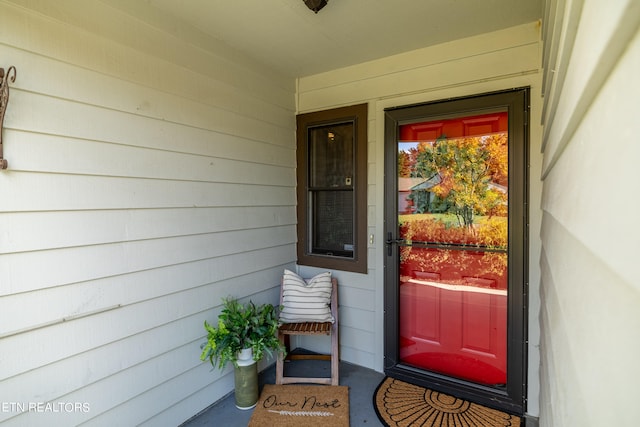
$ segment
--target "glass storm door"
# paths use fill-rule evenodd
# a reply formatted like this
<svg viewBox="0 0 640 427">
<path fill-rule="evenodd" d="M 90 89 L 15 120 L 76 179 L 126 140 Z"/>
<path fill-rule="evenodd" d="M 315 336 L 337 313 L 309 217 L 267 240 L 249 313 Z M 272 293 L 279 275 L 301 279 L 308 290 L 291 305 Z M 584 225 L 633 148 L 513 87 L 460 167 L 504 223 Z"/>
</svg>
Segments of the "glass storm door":
<svg viewBox="0 0 640 427">
<path fill-rule="evenodd" d="M 510 319 L 510 312 L 523 309 L 523 221 L 513 216 L 517 211 L 522 219 L 525 198 L 523 108 L 506 101 L 513 93 L 501 94 L 388 111 L 387 130 L 387 156 L 393 158 L 393 165 L 387 161 L 388 189 L 393 188 L 393 201 L 387 201 L 387 270 L 394 272 L 387 276 L 387 304 L 393 302 L 392 330 L 387 322 L 386 334 L 393 334 L 392 347 L 384 351 L 396 367 L 428 377 L 450 383 L 453 391 L 473 394 L 498 395 L 508 402 L 508 385 L 512 368 L 519 377 L 518 381 L 522 395 L 523 345 L 523 315 Z M 514 328 L 520 331 L 517 337 L 508 335 Z M 522 405 L 523 398 L 519 396 L 515 406 Z M 420 383 L 420 375 L 412 375 L 415 380 Z M 511 401 L 506 409 L 515 410 Z"/>
</svg>

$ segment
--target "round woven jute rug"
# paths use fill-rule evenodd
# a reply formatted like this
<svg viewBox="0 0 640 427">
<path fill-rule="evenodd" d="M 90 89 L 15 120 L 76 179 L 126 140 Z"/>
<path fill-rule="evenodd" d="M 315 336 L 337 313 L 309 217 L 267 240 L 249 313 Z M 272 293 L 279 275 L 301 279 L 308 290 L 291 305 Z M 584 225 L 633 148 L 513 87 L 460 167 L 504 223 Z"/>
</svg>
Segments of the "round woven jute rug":
<svg viewBox="0 0 640 427">
<path fill-rule="evenodd" d="M 388 377 L 379 385 L 374 395 L 374 406 L 381 421 L 390 427 L 411 427 L 415 426 L 426 427 L 520 427 L 520 418 L 506 413 L 448 395 Z"/>
</svg>

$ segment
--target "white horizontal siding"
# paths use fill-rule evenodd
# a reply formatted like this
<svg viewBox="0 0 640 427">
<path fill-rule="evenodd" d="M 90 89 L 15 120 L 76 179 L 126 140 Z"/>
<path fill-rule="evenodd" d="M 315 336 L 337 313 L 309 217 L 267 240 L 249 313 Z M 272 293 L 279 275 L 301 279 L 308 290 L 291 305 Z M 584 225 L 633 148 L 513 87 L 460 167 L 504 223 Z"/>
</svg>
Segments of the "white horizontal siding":
<svg viewBox="0 0 640 427">
<path fill-rule="evenodd" d="M 140 147 L 117 143 L 92 141 L 84 139 L 13 131 L 7 130 L 7 138 L 21 142 L 11 147 L 8 155 L 17 160 L 12 163 L 12 171 L 32 171 L 54 173 L 137 177 L 212 182 L 227 182 L 239 170 L 251 169 L 265 178 L 261 180 L 248 173 L 239 177 L 240 183 L 253 184 L 289 185 L 292 179 L 290 166 L 291 150 L 283 147 L 277 147 L 261 144 L 252 152 L 248 152 L 243 160 L 222 156 L 214 151 L 215 146 L 209 148 L 210 153 L 178 152 L 185 149 L 178 144 L 163 149 Z M 216 141 L 216 145 L 252 145 L 248 142 L 229 137 L 227 141 Z M 273 163 L 267 163 L 265 158 L 268 154 L 272 156 Z M 96 159 L 95 163 L 88 163 L 86 159 Z"/>
<path fill-rule="evenodd" d="M 532 24 L 488 34 L 474 38 L 452 42 L 346 68 L 336 72 L 325 73 L 300 80 L 298 109 L 302 112 L 313 110 L 322 105 L 345 105 L 375 99 L 395 97 L 402 95 L 430 92 L 465 85 L 476 84 L 484 81 L 501 79 L 512 76 L 538 72 L 539 66 L 539 46 L 537 40 L 531 37 L 536 31 Z"/>
<path fill-rule="evenodd" d="M 53 211 L 66 210 L 115 209 L 157 209 L 164 208 L 228 206 L 245 207 L 252 204 L 259 206 L 279 206 L 293 203 L 295 193 L 291 187 L 238 184 L 229 182 L 221 183 L 208 183 L 167 179 L 135 179 L 116 177 L 92 176 L 71 176 L 60 174 L 18 173 L 8 172 L 4 180 L 7 186 L 5 194 L 8 198 L 5 204 L 8 212 L 22 211 L 49 210 Z M 42 192 L 40 199 L 32 198 L 34 193 Z"/>
<path fill-rule="evenodd" d="M 33 401 L 35 389 L 37 401 L 69 401 L 90 403 L 92 410 L 81 419 L 88 420 L 102 413 L 114 413 L 136 425 L 125 413 L 129 410 L 118 405 L 137 399 L 146 399 L 146 393 L 159 388 L 164 389 L 163 401 L 175 402 L 210 386 L 212 382 L 233 380 L 229 367 L 224 371 L 212 370 L 210 365 L 201 363 L 197 357 L 203 337 L 200 331 L 203 321 L 219 313 L 219 306 L 212 313 L 210 300 L 202 297 L 212 293 L 213 285 L 196 290 L 141 303 L 127 309 L 133 316 L 115 310 L 98 318 L 85 318 L 43 329 L 40 334 L 31 334 L 31 340 L 38 340 L 35 344 L 19 338 L 27 334 L 16 336 L 13 340 L 5 338 L 8 348 L 15 351 L 24 348 L 37 354 L 39 349 L 47 348 L 76 354 L 48 363 L 56 354 L 34 355 L 48 360 L 37 361 L 41 367 L 4 380 L 0 397 L 7 402 L 15 401 L 22 402 Z M 274 298 L 274 290 L 255 295 L 253 285 L 263 278 L 282 274 L 278 270 L 264 274 L 254 274 L 243 279 L 223 282 L 220 287 L 229 294 L 253 293 L 251 297 L 256 303 L 268 302 Z M 112 341 L 99 346 L 93 346 L 89 343 L 80 343 L 73 339 L 74 335 L 81 334 L 83 330 L 91 330 L 95 341 Z M 158 403 L 139 408 L 137 416 L 151 417 L 169 407 Z M 196 411 L 187 414 L 194 414 L 228 392 L 228 385 L 209 391 L 213 396 Z M 164 385 L 165 381 L 184 382 L 183 390 L 186 394 L 177 393 Z M 30 418 L 17 417 L 12 421 L 23 426 L 36 415 L 30 414 Z M 151 318 L 137 320 L 136 315 L 147 310 L 154 312 Z M 185 312 L 201 309 L 198 313 L 182 317 Z M 114 422 L 108 416 L 103 415 L 105 425 Z M 93 347 L 81 352 L 80 346 Z M 14 360 L 6 360 L 7 364 L 15 365 Z M 118 340 L 116 334 L 126 334 Z M 41 425 L 56 425 L 50 421 Z"/>
<path fill-rule="evenodd" d="M 43 57 L 74 65 L 164 92 L 180 94 L 196 100 L 209 93 L 209 88 L 234 87 L 242 97 L 265 101 L 277 112 L 279 108 L 290 109 L 290 95 L 295 86 L 292 81 L 260 66 L 218 40 L 206 35 L 140 3 L 123 0 L 93 1 L 62 0 L 55 3 L 44 0 L 8 0 L 9 5 L 3 8 L 3 24 L 0 33 L 3 44 Z M 248 107 L 215 91 L 206 100 L 227 109 L 234 104 L 238 109 Z M 27 38 L 23 37 L 25 29 L 38 27 Z M 71 79 L 60 87 L 73 86 Z M 95 97 L 95 90 L 82 95 Z M 99 76 L 83 76 L 81 81 Z M 185 37 L 193 42 L 186 44 Z M 31 8 L 36 13 L 28 13 Z"/>
<path fill-rule="evenodd" d="M 295 230 L 291 227 L 269 228 L 158 239 L 41 251 L 25 252 L 18 254 L 6 254 L 0 261 L 0 280 L 4 283 L 2 295 L 24 292 L 104 277 L 123 274 L 203 259 L 223 256 L 230 253 L 239 253 L 261 248 L 295 243 Z M 12 283 L 14 278 L 20 278 L 20 283 Z M 185 220 L 189 220 L 189 215 L 184 215 Z M 79 263 L 80 258 L 85 262 Z"/>
<path fill-rule="evenodd" d="M 369 239 L 368 258 L 368 275 L 334 272 L 339 279 L 341 312 L 340 347 L 342 359 L 378 370 L 383 371 L 383 305 L 384 275 L 383 268 L 385 253 L 383 230 L 384 200 L 389 196 L 384 194 L 384 112 L 385 108 L 526 86 L 531 86 L 531 155 L 531 255 L 530 278 L 531 294 L 529 366 L 529 414 L 537 416 L 538 364 L 538 321 L 539 245 L 537 236 L 540 225 L 540 216 L 538 212 L 540 191 L 539 169 L 532 168 L 541 164 L 540 148 L 541 128 L 536 124 L 540 122 L 541 101 L 539 97 L 541 89 L 539 23 L 535 22 L 499 31 L 418 50 L 300 79 L 298 83 L 298 111 L 302 113 L 367 102 L 369 106 L 368 147 L 368 206 L 367 215 Z M 311 275 L 318 270 L 300 267 L 302 272 Z"/>
<path fill-rule="evenodd" d="M 257 119 L 245 117 L 235 113 L 209 108 L 207 112 L 209 119 L 206 128 L 173 122 L 163 117 L 150 117 L 93 105 L 15 89 L 11 93 L 11 108 L 7 109 L 5 125 L 7 129 L 19 130 L 63 137 L 67 139 L 77 139 L 153 149 L 157 150 L 214 157 L 238 159 L 241 153 L 250 154 L 249 147 L 257 147 L 257 142 L 287 147 L 286 142 L 291 136 L 291 128 L 281 127 Z M 271 153 L 271 161 L 276 164 L 291 155 L 275 147 L 277 156 Z M 249 148 L 231 147 L 223 148 L 219 154 L 216 150 L 217 145 L 242 143 L 247 141 Z M 182 106 L 174 104 L 173 99 L 167 99 L 168 103 L 175 106 L 176 112 L 183 112 Z M 258 152 L 248 156 L 247 161 L 256 160 Z M 15 137 L 19 141 L 23 134 L 19 134 Z M 241 128 L 234 133 L 235 126 Z M 287 125 L 293 126 L 293 122 L 289 121 Z"/>
<path fill-rule="evenodd" d="M 380 79 L 386 77 L 392 79 L 403 75 L 414 70 L 425 69 L 461 59 L 468 59 L 505 50 L 510 50 L 522 46 L 530 46 L 536 42 L 532 37 L 532 25 L 523 25 L 506 30 L 493 32 L 462 40 L 454 41 L 400 54 L 385 58 L 348 67 L 342 69 L 307 77 L 300 80 L 300 92 L 309 92 L 343 85 L 347 82 L 358 80 Z M 440 84 L 423 84 L 426 87 L 436 87 Z M 439 81 L 448 78 L 445 76 L 440 76 Z M 527 58 L 525 62 L 530 62 L 532 58 Z M 452 78 L 445 84 L 451 84 Z M 419 83 L 414 82 L 414 86 Z"/>
<path fill-rule="evenodd" d="M 550 85 L 545 97 L 547 112 L 544 147 L 544 162 L 542 290 L 544 304 L 541 313 L 542 338 L 541 343 L 541 426 L 577 426 L 632 425 L 638 421 L 628 408 L 635 406 L 635 384 L 629 378 L 640 378 L 640 345 L 633 335 L 640 327 L 640 284 L 635 266 L 640 231 L 637 226 L 637 214 L 640 204 L 636 196 L 640 175 L 636 162 L 640 155 L 637 139 L 640 129 L 635 101 L 640 95 L 640 5 L 632 0 L 608 4 L 594 1 L 575 2 L 549 1 L 546 7 L 576 19 L 568 19 L 545 40 L 545 51 L 564 40 L 575 40 L 569 52 L 558 49 L 557 58 L 550 57 L 550 63 L 566 63 L 565 80 Z M 558 79 L 554 70 L 546 67 L 547 81 Z"/>
<path fill-rule="evenodd" d="M 0 175 L 0 402 L 80 402 L 89 404 L 90 411 L 67 414 L 0 412 L 0 421 L 10 425 L 99 425 L 177 425 L 228 393 L 234 387 L 229 368 L 221 373 L 199 360 L 204 320 L 215 320 L 223 297 L 232 296 L 261 303 L 276 303 L 282 269 L 295 263 L 295 82 L 257 65 L 238 53 L 214 43 L 215 51 L 205 48 L 213 40 L 155 12 L 145 15 L 146 5 L 127 2 L 65 1 L 58 2 L 17 0 L 0 3 L 0 65 L 17 67 L 3 130 L 4 154 L 10 167 Z M 191 45 L 180 40 L 185 32 L 191 34 Z"/>
<path fill-rule="evenodd" d="M 138 302 L 215 283 L 214 288 L 226 295 L 231 295 L 235 293 L 231 284 L 225 284 L 224 280 L 232 280 L 237 289 L 243 291 L 238 295 L 245 295 L 255 284 L 270 266 L 286 264 L 291 258 L 291 249 L 282 244 L 280 248 L 271 246 L 263 249 L 252 249 L 235 254 L 209 255 L 204 259 L 139 269 L 132 268 L 121 273 L 99 278 L 59 281 L 63 284 L 41 289 L 27 290 L 4 296 L 0 301 L 2 324 L 1 338 L 32 328 L 37 328 L 67 319 Z M 25 307 L 44 307 L 28 316 L 24 316 Z M 16 276 L 24 272 L 12 268 L 12 273 Z M 252 273 L 247 273 L 247 265 L 252 265 Z M 83 271 L 96 267 L 90 264 Z M 193 279 L 183 282 L 185 276 Z M 44 279 L 40 276 L 40 282 L 45 283 Z"/>
<path fill-rule="evenodd" d="M 295 213 L 287 206 L 271 206 L 205 207 L 195 209 L 188 207 L 153 209 L 88 210 L 62 211 L 33 211 L 27 215 L 20 212 L 3 212 L 3 220 L 0 224 L 0 233 L 3 237 L 1 249 L 3 253 L 10 253 L 140 240 L 155 239 L 200 234 L 239 231 L 248 229 L 278 226 L 286 226 L 295 224 Z M 50 226 L 48 222 L 57 224 L 67 220 L 67 225 L 63 228 Z M 31 227 L 32 233 L 25 233 L 20 231 Z M 183 221 L 186 215 L 190 221 Z"/>
<path fill-rule="evenodd" d="M 364 100 L 363 93 L 369 93 L 376 98 L 394 97 L 399 94 L 421 91 L 432 91 L 436 89 L 445 89 L 452 85 L 471 84 L 521 74 L 525 72 L 537 72 L 537 65 L 538 48 L 537 43 L 527 45 L 508 48 L 498 51 L 486 52 L 482 55 L 452 59 L 445 62 L 402 71 L 334 86 L 322 91 L 310 91 L 302 98 L 306 103 L 300 101 L 300 108 L 309 108 L 309 104 L 313 105 L 333 102 L 339 105 L 343 105 Z M 499 69 L 499 75 L 495 74 Z"/>
<path fill-rule="evenodd" d="M 579 14 L 579 24 L 570 22 L 578 27 L 564 28 L 558 37 L 574 41 L 561 52 L 569 58 L 562 58 L 566 68 L 562 70 L 561 88 L 547 95 L 546 103 L 550 107 L 546 109 L 545 136 L 544 176 L 548 172 L 569 142 L 580 123 L 629 42 L 635 35 L 640 22 L 640 14 L 637 2 L 624 0 L 617 3 L 612 8 L 586 1 L 583 7 L 581 1 L 568 4 L 566 14 L 569 18 Z M 553 79 L 556 70 L 549 69 L 547 73 L 549 79 Z M 558 2 L 560 7 L 565 7 L 564 2 Z"/>
</svg>

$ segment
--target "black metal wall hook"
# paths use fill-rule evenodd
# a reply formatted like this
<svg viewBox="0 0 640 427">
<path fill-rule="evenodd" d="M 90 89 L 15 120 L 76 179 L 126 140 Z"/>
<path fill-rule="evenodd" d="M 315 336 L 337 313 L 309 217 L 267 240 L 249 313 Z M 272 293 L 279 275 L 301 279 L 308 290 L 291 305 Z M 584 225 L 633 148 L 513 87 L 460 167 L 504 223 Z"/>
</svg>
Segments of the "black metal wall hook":
<svg viewBox="0 0 640 427">
<path fill-rule="evenodd" d="M 7 161 L 3 156 L 3 152 L 2 133 L 4 117 L 9 98 L 9 81 L 15 82 L 17 72 L 15 66 L 10 66 L 5 73 L 5 69 L 0 67 L 0 169 L 7 169 L 8 165 Z"/>
</svg>

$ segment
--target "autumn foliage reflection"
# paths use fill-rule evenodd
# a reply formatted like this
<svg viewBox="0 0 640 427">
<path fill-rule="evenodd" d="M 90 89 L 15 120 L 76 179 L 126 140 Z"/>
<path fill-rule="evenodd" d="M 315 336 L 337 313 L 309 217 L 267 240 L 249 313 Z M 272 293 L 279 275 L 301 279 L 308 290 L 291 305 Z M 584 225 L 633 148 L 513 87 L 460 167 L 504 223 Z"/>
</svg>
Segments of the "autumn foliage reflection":
<svg viewBox="0 0 640 427">
<path fill-rule="evenodd" d="M 420 183 L 413 186 L 406 200 L 412 214 L 399 216 L 399 234 L 408 246 L 402 246 L 400 251 L 401 271 L 401 281 L 418 276 L 448 283 L 506 289 L 508 230 L 507 214 L 508 174 L 507 133 L 497 133 L 483 136 L 448 139 L 444 136 L 434 141 L 417 143 L 408 149 L 400 150 L 398 158 L 398 170 L 401 178 L 413 178 Z"/>
</svg>

